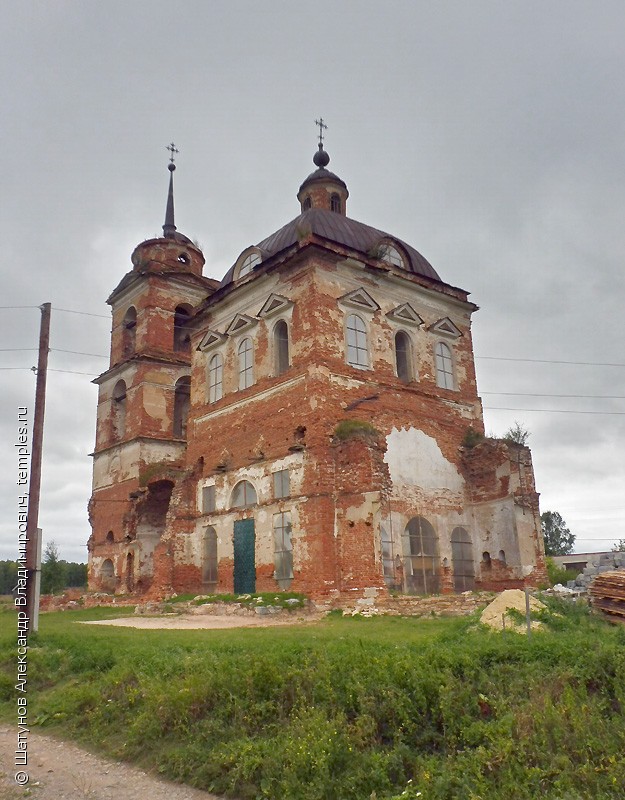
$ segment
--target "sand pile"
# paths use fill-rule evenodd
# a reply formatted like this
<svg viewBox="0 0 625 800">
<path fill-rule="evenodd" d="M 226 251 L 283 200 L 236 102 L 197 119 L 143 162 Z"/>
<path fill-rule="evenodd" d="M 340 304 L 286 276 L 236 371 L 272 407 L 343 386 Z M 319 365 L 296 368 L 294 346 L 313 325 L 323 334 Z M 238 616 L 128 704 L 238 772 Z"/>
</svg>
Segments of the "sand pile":
<svg viewBox="0 0 625 800">
<path fill-rule="evenodd" d="M 498 631 L 503 629 L 503 622 L 502 617 L 509 609 L 513 609 L 525 615 L 526 607 L 525 594 L 523 590 L 515 589 L 502 591 L 484 610 L 479 621 Z M 505 629 L 523 633 L 527 630 L 525 621 L 519 623 L 506 614 L 505 621 Z M 537 611 L 544 609 L 545 605 L 530 595 L 530 611 Z M 531 629 L 541 629 L 541 622 L 531 621 Z"/>
</svg>

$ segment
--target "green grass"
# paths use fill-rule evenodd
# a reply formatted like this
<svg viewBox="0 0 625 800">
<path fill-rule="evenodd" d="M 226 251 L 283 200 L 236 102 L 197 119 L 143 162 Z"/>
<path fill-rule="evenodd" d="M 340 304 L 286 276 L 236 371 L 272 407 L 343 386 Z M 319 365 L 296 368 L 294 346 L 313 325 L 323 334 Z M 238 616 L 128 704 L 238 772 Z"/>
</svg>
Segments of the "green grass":
<svg viewBox="0 0 625 800">
<path fill-rule="evenodd" d="M 131 613 L 132 609 L 92 609 L 42 615 L 39 633 L 29 654 L 31 720 L 115 756 L 158 768 L 165 776 L 242 800 L 359 800 L 421 797 L 425 800 L 562 800 L 622 798 L 625 772 L 625 631 L 590 618 L 583 607 L 550 604 L 564 616 L 543 615 L 549 632 L 526 637 L 486 632 L 471 619 L 343 618 L 334 614 L 319 624 L 277 628 L 186 631 L 148 631 L 74 624 L 79 621 Z M 0 640 L 0 712 L 8 719 L 14 710 L 12 633 L 3 626 Z"/>
</svg>

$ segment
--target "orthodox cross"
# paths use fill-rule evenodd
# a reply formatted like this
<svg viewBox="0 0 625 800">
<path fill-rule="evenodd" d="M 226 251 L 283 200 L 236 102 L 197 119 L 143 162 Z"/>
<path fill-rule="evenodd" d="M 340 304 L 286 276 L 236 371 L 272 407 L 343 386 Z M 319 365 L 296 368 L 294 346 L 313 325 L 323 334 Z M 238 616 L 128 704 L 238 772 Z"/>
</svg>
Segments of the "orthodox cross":
<svg viewBox="0 0 625 800">
<path fill-rule="evenodd" d="M 323 133 L 324 129 L 327 130 L 328 126 L 324 122 L 321 116 L 319 120 L 315 120 L 315 124 L 319 126 L 319 146 L 322 147 L 323 143 L 324 134 Z"/>
<path fill-rule="evenodd" d="M 165 148 L 170 152 L 170 163 L 174 163 L 175 158 L 175 154 L 179 154 L 179 151 L 175 146 L 173 142 Z"/>
</svg>

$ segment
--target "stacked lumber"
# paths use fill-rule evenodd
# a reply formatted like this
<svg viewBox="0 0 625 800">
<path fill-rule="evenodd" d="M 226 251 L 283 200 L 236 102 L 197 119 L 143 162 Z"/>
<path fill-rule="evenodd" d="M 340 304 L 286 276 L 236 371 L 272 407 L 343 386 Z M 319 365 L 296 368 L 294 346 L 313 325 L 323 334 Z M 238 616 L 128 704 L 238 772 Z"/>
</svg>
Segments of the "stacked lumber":
<svg viewBox="0 0 625 800">
<path fill-rule="evenodd" d="M 625 570 L 615 570 L 600 574 L 595 577 L 589 588 L 589 592 L 592 606 L 597 609 L 619 621 L 625 622 Z"/>
</svg>

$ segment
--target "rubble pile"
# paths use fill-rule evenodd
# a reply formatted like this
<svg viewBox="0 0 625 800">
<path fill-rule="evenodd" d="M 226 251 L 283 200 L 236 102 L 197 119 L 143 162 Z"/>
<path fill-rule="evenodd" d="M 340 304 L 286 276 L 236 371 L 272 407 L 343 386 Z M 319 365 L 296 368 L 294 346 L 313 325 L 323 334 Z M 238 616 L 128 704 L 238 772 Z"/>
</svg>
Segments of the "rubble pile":
<svg viewBox="0 0 625 800">
<path fill-rule="evenodd" d="M 607 571 L 595 577 L 590 586 L 589 591 L 592 607 L 620 621 L 625 622 L 625 569 Z"/>
<path fill-rule="evenodd" d="M 625 552 L 615 552 L 600 555 L 596 561 L 592 561 L 574 580 L 567 582 L 567 587 L 571 589 L 580 589 L 588 590 L 589 586 L 597 576 L 609 572 L 620 569 L 625 569 Z"/>
</svg>

